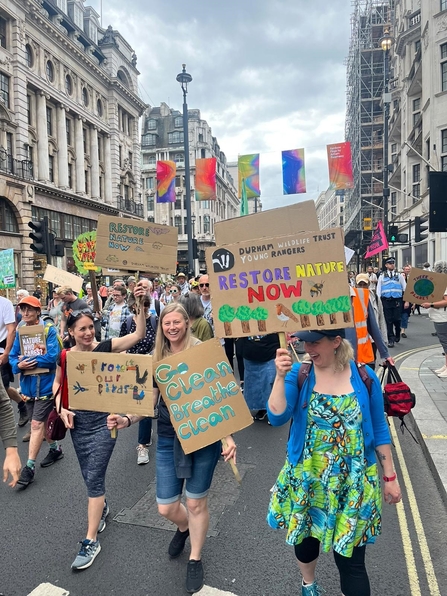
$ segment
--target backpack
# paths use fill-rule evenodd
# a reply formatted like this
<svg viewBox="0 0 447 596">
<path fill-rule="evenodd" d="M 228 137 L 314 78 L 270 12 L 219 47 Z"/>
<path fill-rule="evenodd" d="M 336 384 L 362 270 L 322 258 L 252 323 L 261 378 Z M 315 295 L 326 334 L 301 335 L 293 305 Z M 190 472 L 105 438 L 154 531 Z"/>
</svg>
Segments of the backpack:
<svg viewBox="0 0 447 596">
<path fill-rule="evenodd" d="M 56 326 L 54 324 L 51 319 L 51 318 L 44 320 L 44 332 L 45 340 L 48 336 L 48 334 L 51 327 L 54 327 L 56 330 L 56 335 L 58 342 L 60 352 L 63 348 L 63 342 L 61 337 L 57 330 Z"/>
<path fill-rule="evenodd" d="M 152 328 L 155 334 L 157 333 L 158 320 L 158 316 L 154 316 L 151 314 L 150 320 Z M 131 325 L 133 320 L 134 314 L 130 315 L 126 318 L 126 323 L 127 333 L 129 334 L 130 333 Z"/>
<path fill-rule="evenodd" d="M 300 391 L 305 381 L 308 377 L 313 363 L 308 361 L 306 361 L 301 363 L 298 376 L 298 387 Z M 357 364 L 358 368 L 358 371 L 363 382 L 367 388 L 369 394 L 371 397 L 372 385 L 372 378 L 368 374 L 365 364 Z"/>
</svg>

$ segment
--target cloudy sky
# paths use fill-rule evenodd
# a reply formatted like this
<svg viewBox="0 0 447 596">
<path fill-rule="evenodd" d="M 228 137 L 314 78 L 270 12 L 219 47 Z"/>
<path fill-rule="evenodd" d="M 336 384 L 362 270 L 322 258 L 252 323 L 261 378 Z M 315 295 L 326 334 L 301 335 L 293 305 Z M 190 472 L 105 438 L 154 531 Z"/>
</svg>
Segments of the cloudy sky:
<svg viewBox="0 0 447 596">
<path fill-rule="evenodd" d="M 112 25 L 131 43 L 138 57 L 141 96 L 145 102 L 157 106 L 162 102 L 181 110 L 182 93 L 176 78 L 184 62 L 193 78 L 188 95 L 188 108 L 198 108 L 211 127 L 229 161 L 236 161 L 239 154 L 260 153 L 261 198 L 265 209 L 286 205 L 303 199 L 315 199 L 328 185 L 326 145 L 344 140 L 344 130 L 346 78 L 344 62 L 348 52 L 351 4 L 348 0 L 131 0 L 103 0 L 102 26 Z M 305 147 L 307 194 L 282 196 L 281 150 Z M 91 5 L 100 13 L 100 0 L 86 0 L 86 5 Z"/>
</svg>

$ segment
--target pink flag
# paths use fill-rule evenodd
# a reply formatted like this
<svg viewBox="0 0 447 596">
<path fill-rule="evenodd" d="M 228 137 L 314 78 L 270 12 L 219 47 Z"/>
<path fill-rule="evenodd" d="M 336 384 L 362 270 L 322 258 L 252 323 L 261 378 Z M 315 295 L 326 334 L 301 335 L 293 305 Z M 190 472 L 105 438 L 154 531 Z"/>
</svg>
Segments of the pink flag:
<svg viewBox="0 0 447 596">
<path fill-rule="evenodd" d="M 389 246 L 387 241 L 382 222 L 380 220 L 374 233 L 370 244 L 365 255 L 365 259 L 371 257 L 383 251 L 388 249 Z"/>
</svg>

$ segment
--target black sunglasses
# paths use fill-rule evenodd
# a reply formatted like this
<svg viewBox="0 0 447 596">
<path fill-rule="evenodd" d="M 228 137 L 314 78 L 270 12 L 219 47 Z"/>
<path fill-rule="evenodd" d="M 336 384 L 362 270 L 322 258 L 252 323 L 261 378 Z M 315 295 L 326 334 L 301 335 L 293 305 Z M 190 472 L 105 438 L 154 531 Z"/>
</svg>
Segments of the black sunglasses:
<svg viewBox="0 0 447 596">
<path fill-rule="evenodd" d="M 88 316 L 92 321 L 94 320 L 94 316 L 91 310 L 83 309 L 85 310 L 77 310 L 70 312 L 67 318 L 67 326 L 70 327 L 80 318 L 83 316 Z"/>
<path fill-rule="evenodd" d="M 209 287 L 209 283 L 201 283 L 200 282 L 199 287 Z"/>
</svg>

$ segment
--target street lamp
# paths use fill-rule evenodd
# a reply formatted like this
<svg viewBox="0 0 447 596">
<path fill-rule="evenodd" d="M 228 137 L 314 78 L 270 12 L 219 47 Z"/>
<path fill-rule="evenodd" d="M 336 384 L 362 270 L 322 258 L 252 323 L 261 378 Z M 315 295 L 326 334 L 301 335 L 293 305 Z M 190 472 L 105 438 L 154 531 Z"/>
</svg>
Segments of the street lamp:
<svg viewBox="0 0 447 596">
<path fill-rule="evenodd" d="M 189 149 L 188 122 L 188 109 L 186 97 L 187 95 L 187 86 L 192 80 L 192 76 L 186 72 L 186 65 L 182 64 L 183 69 L 181 73 L 177 75 L 176 80 L 180 83 L 183 93 L 183 121 L 185 165 L 186 202 L 186 213 L 187 217 L 186 226 L 188 253 L 188 265 L 190 274 L 194 273 L 193 248 L 193 241 L 191 211 L 191 195 L 190 172 Z"/>
<path fill-rule="evenodd" d="M 384 136 L 383 159 L 383 196 L 384 224 L 385 234 L 388 235 L 389 213 L 389 204 L 390 190 L 388 182 L 389 171 L 388 156 L 389 122 L 390 105 L 391 101 L 391 95 L 389 91 L 389 77 L 390 73 L 389 54 L 394 40 L 390 33 L 389 28 L 385 28 L 383 36 L 380 40 L 380 45 L 384 53 L 384 91 L 383 95 L 384 115 Z"/>
</svg>

